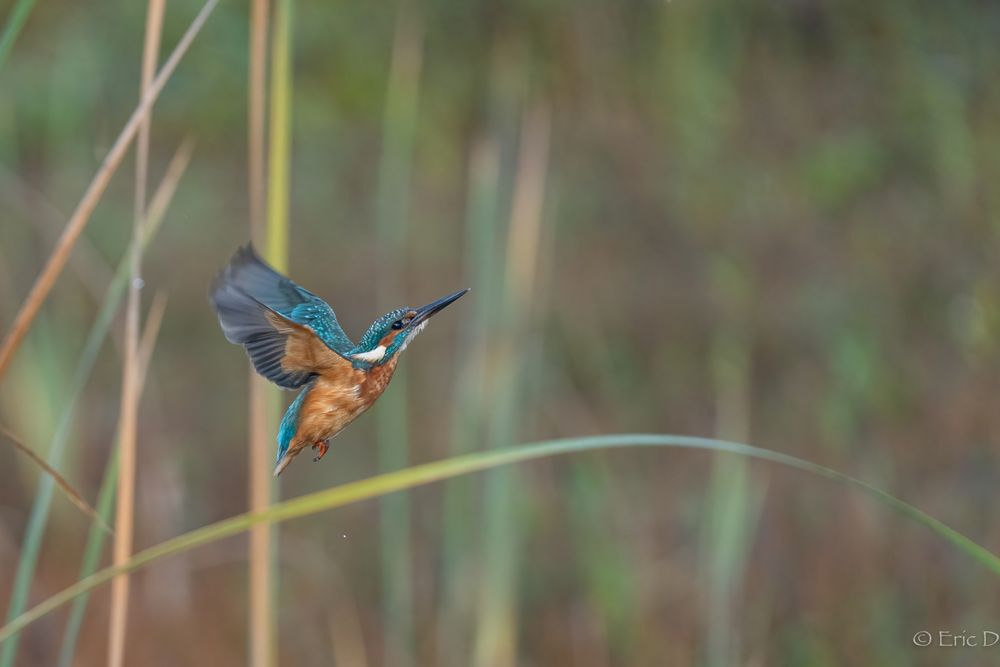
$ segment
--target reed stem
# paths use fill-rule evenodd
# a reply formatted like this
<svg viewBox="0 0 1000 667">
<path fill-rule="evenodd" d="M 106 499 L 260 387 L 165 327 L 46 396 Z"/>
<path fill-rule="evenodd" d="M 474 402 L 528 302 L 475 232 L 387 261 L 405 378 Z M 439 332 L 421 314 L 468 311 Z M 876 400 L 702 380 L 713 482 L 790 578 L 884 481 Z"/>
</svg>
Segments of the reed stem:
<svg viewBox="0 0 1000 667">
<path fill-rule="evenodd" d="M 130 280 L 126 310 L 124 359 L 119 430 L 120 465 L 119 469 L 113 559 L 115 565 L 126 562 L 132 553 L 134 520 L 139 396 L 139 353 L 141 293 L 142 285 L 141 271 L 143 220 L 145 216 L 150 124 L 152 112 L 152 106 L 140 122 L 137 141 L 135 205 L 130 256 Z M 129 577 L 123 574 L 112 582 L 108 658 L 108 667 L 123 667 L 129 598 Z M 141 72 L 140 100 L 148 96 L 155 69 L 166 0 L 149 0 Z"/>
</svg>

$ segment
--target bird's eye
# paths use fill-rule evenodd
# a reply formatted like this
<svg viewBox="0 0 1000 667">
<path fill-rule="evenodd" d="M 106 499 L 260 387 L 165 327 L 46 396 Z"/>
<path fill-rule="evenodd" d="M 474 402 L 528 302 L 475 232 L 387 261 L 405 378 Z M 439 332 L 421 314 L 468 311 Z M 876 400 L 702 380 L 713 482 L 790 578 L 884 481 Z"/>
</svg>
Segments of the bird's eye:
<svg viewBox="0 0 1000 667">
<path fill-rule="evenodd" d="M 392 325 L 392 329 L 397 330 L 401 329 L 404 325 L 402 320 L 396 320 Z"/>
</svg>

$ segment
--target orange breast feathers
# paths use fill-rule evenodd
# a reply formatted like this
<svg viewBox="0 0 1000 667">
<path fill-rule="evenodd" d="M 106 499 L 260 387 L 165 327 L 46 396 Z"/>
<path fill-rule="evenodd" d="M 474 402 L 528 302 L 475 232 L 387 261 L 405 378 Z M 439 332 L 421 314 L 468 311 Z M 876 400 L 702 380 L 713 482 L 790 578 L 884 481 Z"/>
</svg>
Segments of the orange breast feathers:
<svg viewBox="0 0 1000 667">
<path fill-rule="evenodd" d="M 291 448 L 306 446 L 332 438 L 373 404 L 388 385 L 396 366 L 396 358 L 383 365 L 374 367 L 368 373 L 345 364 L 322 369 L 309 391 L 299 412 L 298 426 Z"/>
</svg>

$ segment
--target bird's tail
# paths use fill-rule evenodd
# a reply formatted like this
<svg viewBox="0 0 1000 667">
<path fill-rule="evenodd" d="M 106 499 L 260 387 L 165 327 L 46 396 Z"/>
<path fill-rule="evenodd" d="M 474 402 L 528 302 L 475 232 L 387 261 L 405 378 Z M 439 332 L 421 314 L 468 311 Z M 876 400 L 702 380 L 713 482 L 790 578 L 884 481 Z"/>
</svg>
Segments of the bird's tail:
<svg viewBox="0 0 1000 667">
<path fill-rule="evenodd" d="M 279 426 L 277 458 L 274 474 L 276 478 L 288 466 L 291 461 L 299 452 L 301 447 L 291 447 L 298 429 L 299 413 L 302 406 L 313 385 L 309 383 L 289 406 L 284 415 Z"/>
<path fill-rule="evenodd" d="M 279 459 L 274 469 L 273 476 L 278 477 L 290 463 L 298 451 L 288 451 Z"/>
</svg>

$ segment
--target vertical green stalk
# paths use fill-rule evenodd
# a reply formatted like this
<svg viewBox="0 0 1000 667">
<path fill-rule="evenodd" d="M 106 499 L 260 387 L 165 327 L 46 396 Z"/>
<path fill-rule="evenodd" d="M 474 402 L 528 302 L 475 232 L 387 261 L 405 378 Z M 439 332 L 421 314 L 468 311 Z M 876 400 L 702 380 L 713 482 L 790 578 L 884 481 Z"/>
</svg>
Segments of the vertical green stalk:
<svg viewBox="0 0 1000 667">
<path fill-rule="evenodd" d="M 31 418 L 41 423 L 48 423 L 57 413 L 59 400 L 56 396 L 63 384 L 64 378 L 59 377 L 59 367 L 55 353 L 59 346 L 59 339 L 53 335 L 50 319 L 44 315 L 38 318 L 37 332 L 34 338 L 29 339 L 27 359 L 34 377 L 22 389 L 27 399 L 25 405 L 32 406 Z M 33 577 L 47 517 L 56 483 L 53 477 L 44 474 L 39 477 L 38 490 L 27 528 L 27 532 L 15 576 L 8 613 L 8 621 L 19 615 L 25 608 Z M 18 646 L 19 636 L 15 635 L 0 647 L 0 663 L 6 666 L 13 665 Z M 45 491 L 44 504 L 37 502 Z M 51 465 L 51 449 L 46 461 Z"/>
<path fill-rule="evenodd" d="M 293 83 L 292 58 L 294 7 L 293 0 L 276 0 L 271 58 L 271 72 L 268 177 L 267 206 L 268 210 L 265 257 L 278 271 L 286 271 L 288 262 L 290 190 L 291 177 L 292 107 Z"/>
<path fill-rule="evenodd" d="M 487 474 L 484 493 L 484 522 L 482 560 L 483 568 L 480 578 L 480 594 L 473 664 L 480 667 L 511 666 L 517 664 L 516 645 L 517 641 L 516 586 L 521 533 L 516 526 L 515 502 L 518 494 L 512 493 L 512 476 L 509 470 L 498 469 Z M 488 439 L 493 448 L 508 446 L 516 441 L 516 427 L 523 407 L 515 394 L 518 382 L 517 370 L 513 369 L 498 379 L 499 388 L 493 399 Z"/>
<path fill-rule="evenodd" d="M 291 170 L 293 72 L 292 63 L 294 12 L 293 0 L 276 0 L 274 7 L 269 100 L 267 211 L 263 257 L 279 271 L 286 271 L 288 262 Z M 254 667 L 265 667 L 276 664 L 278 656 L 276 618 L 277 560 L 277 533 L 271 526 L 261 525 L 253 528 L 250 535 L 250 599 L 248 620 L 249 650 L 248 663 Z M 251 420 L 250 509 L 265 510 L 271 503 L 276 488 L 272 477 L 273 457 L 266 434 L 275 432 L 280 410 L 280 394 L 277 390 L 251 374 Z M 255 10 L 255 20 L 263 20 Z"/>
<path fill-rule="evenodd" d="M 744 183 L 732 181 L 733 168 L 725 153 L 738 128 L 739 88 L 734 84 L 742 58 L 745 38 L 739 13 L 726 3 L 712 1 L 686 5 L 681 11 L 665 10 L 663 62 L 673 148 L 687 168 L 670 184 L 680 220 L 698 221 L 686 231 L 710 248 L 724 247 L 729 243 L 727 222 L 744 214 L 745 204 L 738 199 Z M 714 460 L 712 476 L 706 496 L 706 519 L 701 537 L 703 590 L 705 607 L 702 647 L 704 663 L 710 666 L 737 663 L 739 630 L 732 610 L 738 601 L 748 545 L 752 534 L 759 494 L 748 475 L 745 463 L 720 453 Z M 712 267 L 713 294 L 719 302 L 721 315 L 712 339 L 710 355 L 711 373 L 716 392 L 717 434 L 743 438 L 749 430 L 750 333 L 745 325 L 749 291 L 745 276 L 729 258 L 720 257 Z"/>
<path fill-rule="evenodd" d="M 0 33 L 0 66 L 3 65 L 16 39 L 26 22 L 35 4 L 35 0 L 18 0 L 11 10 L 5 23 L 2 33 Z"/>
<path fill-rule="evenodd" d="M 749 476 L 746 460 L 726 453 L 716 453 L 707 496 L 707 519 L 702 538 L 705 588 L 707 600 L 704 639 L 705 663 L 711 667 L 740 663 L 740 625 L 734 610 L 739 603 L 750 540 L 759 514 L 762 491 Z M 748 310 L 747 298 L 750 292 L 744 274 L 731 262 L 717 259 L 713 273 L 713 284 L 725 310 L 711 347 L 711 370 L 716 393 L 716 436 L 744 441 L 750 434 L 750 343 L 744 315 Z"/>
<path fill-rule="evenodd" d="M 385 305 L 399 300 L 404 277 L 401 269 L 406 261 L 406 217 L 409 206 L 409 190 L 417 123 L 424 37 L 422 21 L 416 9 L 404 0 L 397 15 L 383 123 L 383 146 L 380 160 L 376 201 L 376 233 L 381 268 L 377 287 L 379 303 Z M 408 496 L 401 492 L 383 498 L 380 507 L 380 526 L 383 590 L 384 636 L 386 663 L 403 666 L 412 664 L 414 654 L 410 508 Z M 392 386 L 380 400 L 377 410 L 377 438 L 380 470 L 389 471 L 406 467 L 408 458 L 407 375 L 404 368 L 396 372 Z"/>
<path fill-rule="evenodd" d="M 457 374 L 452 404 L 451 449 L 454 455 L 467 453 L 480 440 L 487 406 L 484 383 L 489 326 L 500 283 L 497 264 L 497 236 L 500 181 L 500 151 L 496 141 L 481 139 L 474 146 L 470 157 L 468 206 L 466 216 L 466 273 L 476 296 L 468 305 L 472 313 L 471 317 L 463 318 L 463 339 L 460 353 L 454 362 Z M 468 548 L 477 519 L 476 504 L 478 485 L 472 479 L 455 479 L 446 483 L 444 490 L 443 549 L 441 571 L 444 575 L 437 641 L 438 653 L 437 659 L 440 664 L 461 664 L 469 654 L 468 640 L 471 633 L 468 592 L 474 585 Z"/>
<path fill-rule="evenodd" d="M 496 371 L 491 395 L 488 440 L 493 448 L 508 446 L 516 441 L 518 427 L 524 419 L 526 410 L 524 402 L 526 358 L 523 342 L 528 336 L 536 291 L 542 218 L 548 161 L 549 121 L 547 108 L 540 106 L 526 113 L 522 123 L 504 270 L 503 293 L 491 328 L 497 332 Z M 516 522 L 515 495 L 510 470 L 494 470 L 487 475 L 484 502 L 483 555 L 484 571 L 480 579 L 481 584 L 473 664 L 484 667 L 500 667 L 517 664 L 517 571 L 521 532 Z"/>
<path fill-rule="evenodd" d="M 74 600 L 71 608 L 64 635 L 58 662 L 59 667 L 72 667 L 79 635 L 89 599 L 89 594 L 84 594 Z M 105 469 L 104 477 L 100 488 L 96 509 L 99 515 L 105 522 L 109 522 L 114 504 L 118 471 L 118 449 L 116 441 Z M 106 535 L 98 523 L 93 522 L 89 530 L 78 580 L 82 580 L 94 572 L 99 564 Z"/>
<path fill-rule="evenodd" d="M 505 67 L 510 61 L 498 46 L 493 60 L 488 108 L 484 136 L 473 148 L 470 160 L 469 197 L 466 221 L 467 269 L 475 295 L 469 305 L 473 310 L 466 329 L 465 363 L 456 366 L 461 373 L 456 382 L 456 399 L 453 405 L 452 450 L 465 453 L 479 442 L 488 448 L 490 417 L 495 414 L 493 389 L 503 384 L 488 372 L 490 368 L 501 366 L 495 360 L 498 338 L 497 323 L 502 321 L 499 311 L 505 304 L 503 232 L 506 226 L 502 220 L 512 180 L 509 155 L 516 154 L 516 137 L 522 77 Z M 483 497 L 482 484 L 472 480 L 452 480 L 445 489 L 442 611 L 438 623 L 438 661 L 444 664 L 468 664 L 480 639 L 475 634 L 481 623 L 476 616 L 483 605 L 482 574 L 484 556 L 477 560 L 468 546 L 478 539 L 484 539 L 482 509 Z"/>
</svg>

